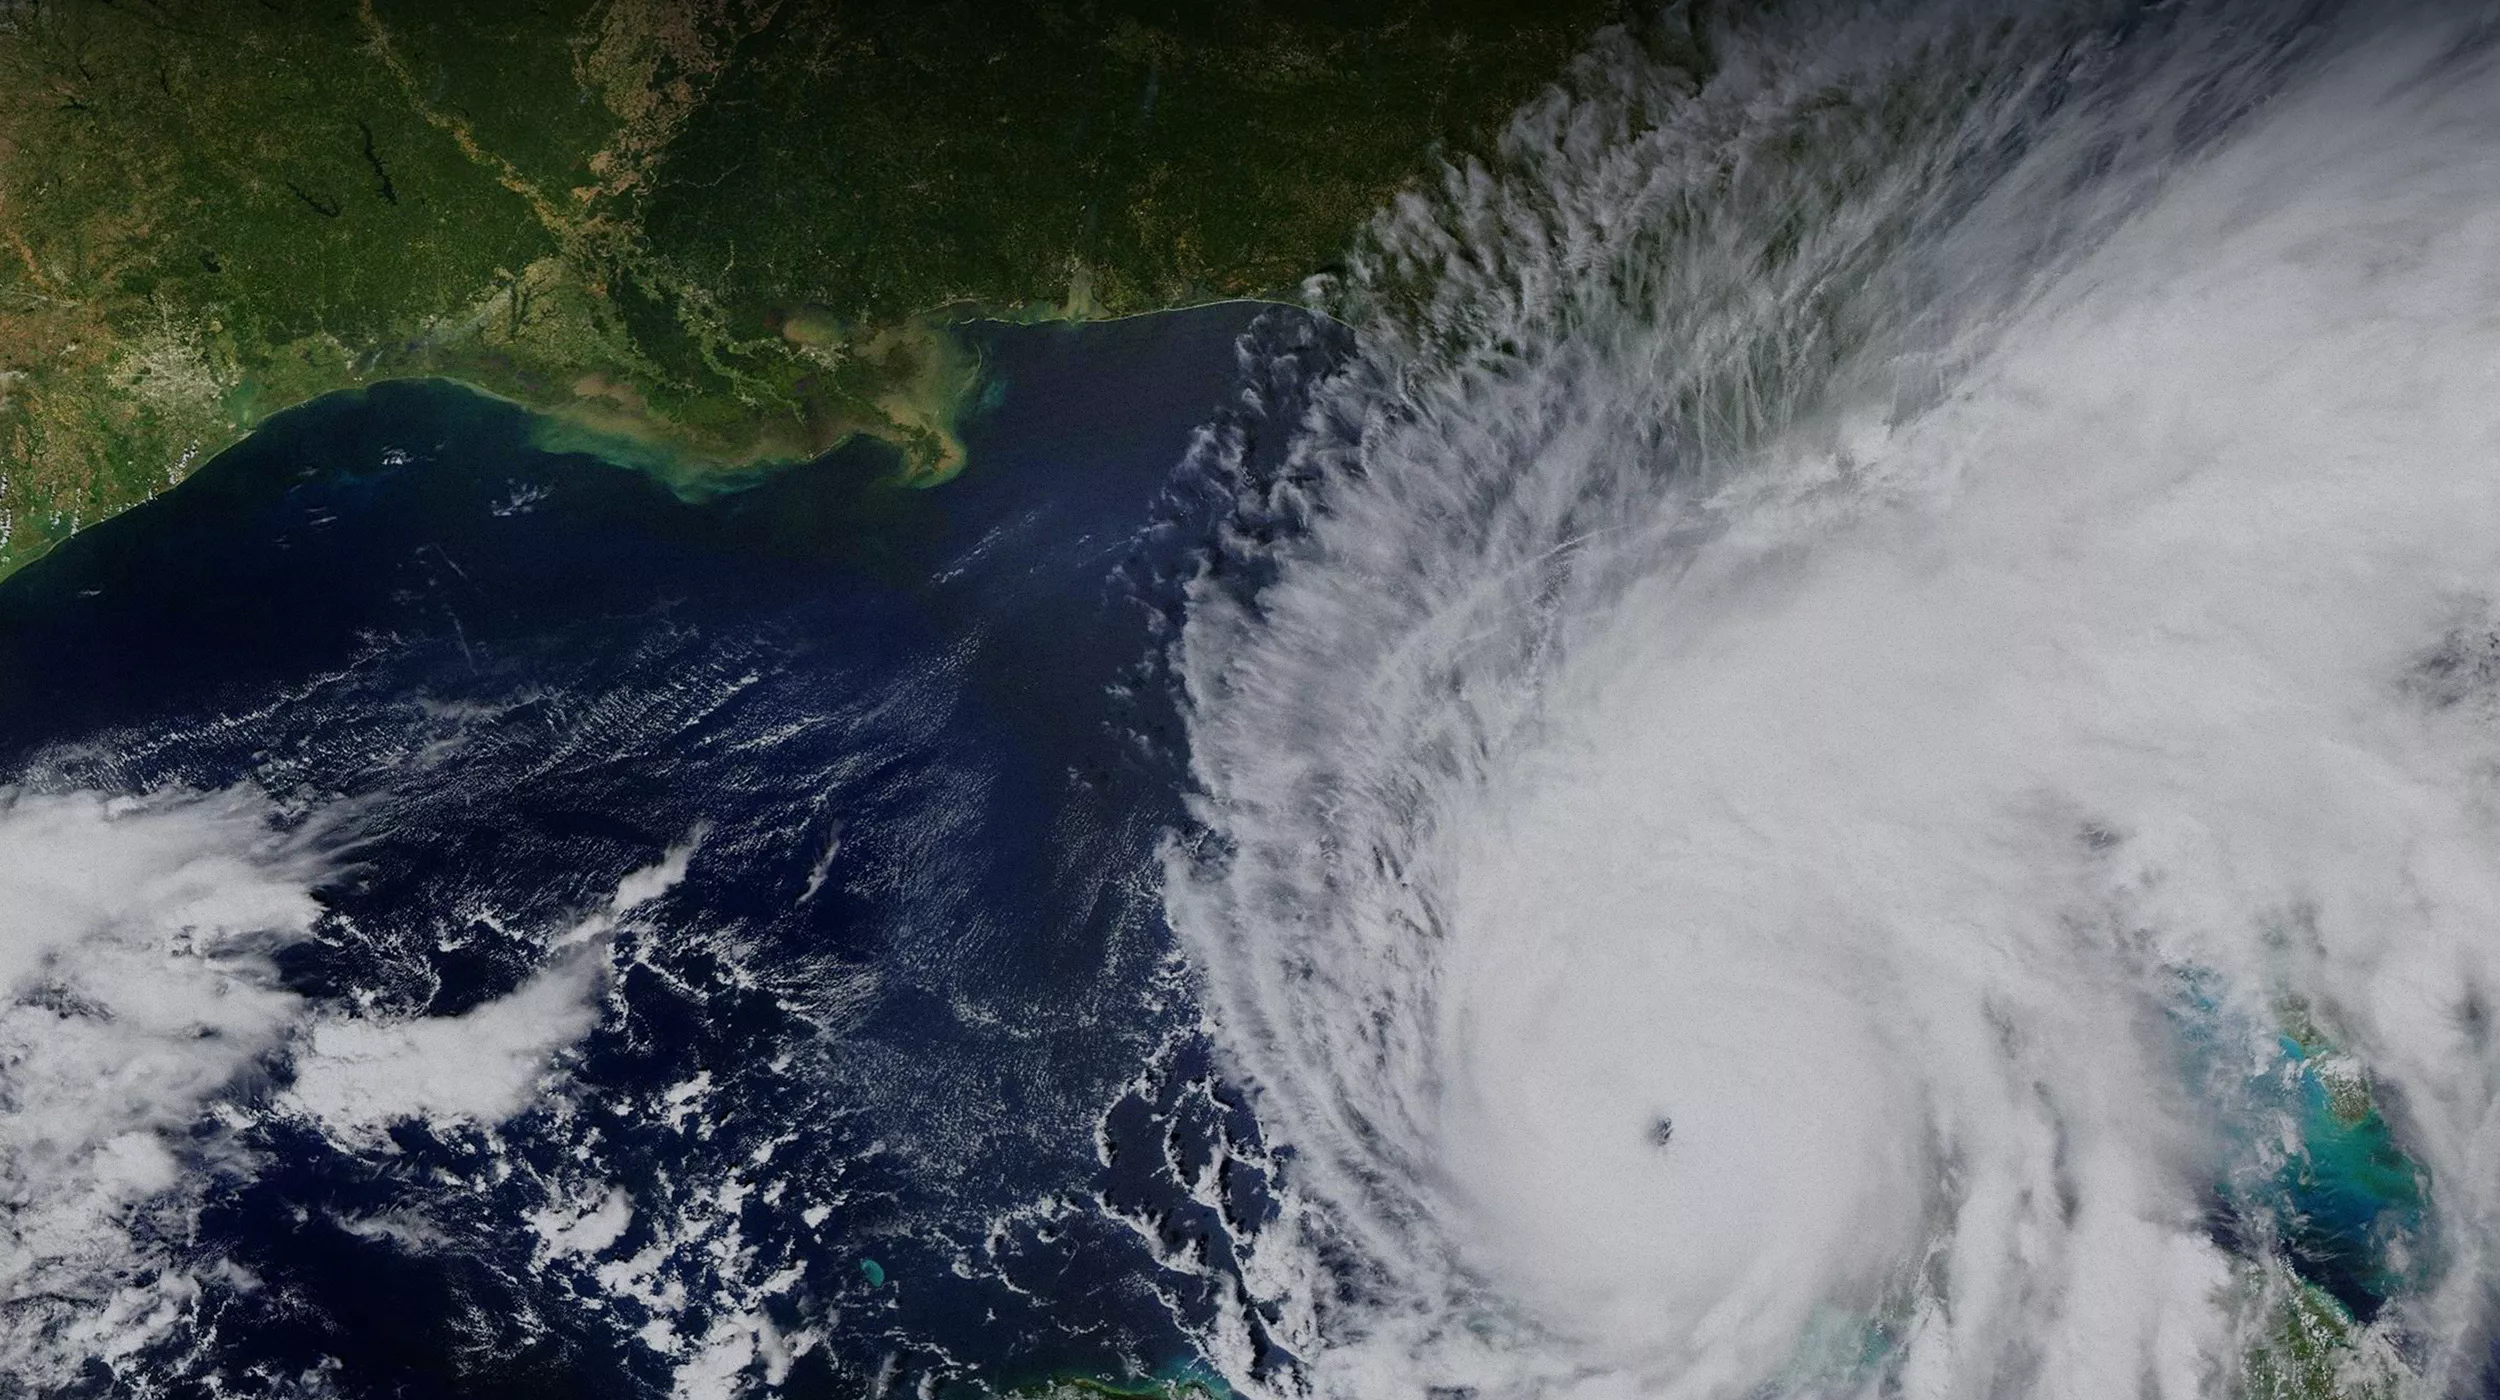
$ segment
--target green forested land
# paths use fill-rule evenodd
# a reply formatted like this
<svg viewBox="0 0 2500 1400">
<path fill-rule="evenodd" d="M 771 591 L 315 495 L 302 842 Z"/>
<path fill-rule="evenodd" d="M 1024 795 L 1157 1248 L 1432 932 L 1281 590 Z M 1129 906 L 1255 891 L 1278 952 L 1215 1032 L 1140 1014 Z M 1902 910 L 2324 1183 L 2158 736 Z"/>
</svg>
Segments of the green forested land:
<svg viewBox="0 0 2500 1400">
<path fill-rule="evenodd" d="M 952 465 L 948 409 L 962 376 L 941 326 L 960 313 L 1110 315 L 1222 296 L 1280 294 L 1336 256 L 1387 196 L 1447 151 L 1478 148 L 1619 9 L 1619 0 L 1195 0 L 986 0 L 0 0 L 0 573 L 78 528 L 159 491 L 274 410 L 384 376 L 452 374 L 688 473 L 805 457 L 858 430 L 886 436 L 926 473 Z"/>
</svg>

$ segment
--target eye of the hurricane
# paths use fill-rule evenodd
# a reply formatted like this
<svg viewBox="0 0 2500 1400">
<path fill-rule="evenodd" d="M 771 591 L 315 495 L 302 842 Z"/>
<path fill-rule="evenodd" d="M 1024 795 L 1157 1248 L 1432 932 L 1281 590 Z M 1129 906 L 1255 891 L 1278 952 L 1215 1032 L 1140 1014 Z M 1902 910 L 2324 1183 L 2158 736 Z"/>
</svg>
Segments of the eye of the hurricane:
<svg viewBox="0 0 2500 1400">
<path fill-rule="evenodd" d="M 2097 8 L 1942 6 L 1850 22 L 1829 9 L 1723 32 L 1698 78 L 1627 46 L 1519 124 L 1505 162 L 1404 207 L 1337 288 L 1365 348 L 1297 420 L 1280 463 L 1214 444 L 1249 513 L 1194 600 L 1182 646 L 1203 840 L 1175 857 L 1167 907 L 1204 983 L 1210 1026 L 1289 1154 L 1283 1219 L 1243 1248 L 1313 1393 L 1664 1396 L 2442 1394 L 2473 1388 L 2500 1249 L 2500 1049 L 2454 1009 L 2460 989 L 2499 985 L 2500 703 L 2478 658 L 2499 593 L 2500 65 L 2490 33 L 2374 6 L 2301 18 L 2219 0 L 2105 28 Z"/>
<path fill-rule="evenodd" d="M 1916 1245 L 1927 1175 L 1919 1073 L 1886 1021 L 1886 988 L 1870 921 L 1807 897 L 1777 901 L 1726 864 L 1740 853 L 1694 835 L 1654 794 L 1708 785 L 1712 754 L 1563 743 L 1533 783 L 1486 791 L 1481 808 L 1498 819 L 1453 829 L 1443 886 L 1449 917 L 1442 986 L 1452 1036 L 1437 1058 L 1460 1069 L 1446 1104 L 1443 1161 L 1468 1206 L 1464 1244 L 1545 1322 L 1645 1370 L 1675 1371 L 1703 1360 L 1687 1339 L 1653 1326 L 1657 1317 L 1721 1317 L 1719 1344 L 1781 1349 L 1824 1308 L 1875 1308 Z M 1643 1139 L 1608 1130 L 1626 1101 L 1674 1102 Z M 1581 713 L 1628 718 L 1658 698 L 1630 695 Z"/>
</svg>

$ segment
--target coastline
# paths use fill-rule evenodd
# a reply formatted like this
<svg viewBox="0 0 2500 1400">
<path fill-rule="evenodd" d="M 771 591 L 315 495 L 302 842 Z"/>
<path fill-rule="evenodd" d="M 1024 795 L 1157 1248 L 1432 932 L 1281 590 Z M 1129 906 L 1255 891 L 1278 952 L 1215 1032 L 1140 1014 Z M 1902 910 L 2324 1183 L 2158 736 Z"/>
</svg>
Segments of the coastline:
<svg viewBox="0 0 2500 1400">
<path fill-rule="evenodd" d="M 650 476 L 689 502 L 735 493 L 866 437 L 884 443 L 902 458 L 901 482 L 928 488 L 950 482 L 969 461 L 961 433 L 990 383 L 989 370 L 965 333 L 979 326 L 1081 328 L 1122 324 L 1228 306 L 1280 307 L 1334 322 L 1327 312 L 1302 301 L 1252 295 L 1216 297 L 1106 315 L 1048 302 L 1001 308 L 969 303 L 946 306 L 857 338 L 784 329 L 785 340 L 829 374 L 863 351 L 884 352 L 886 373 L 877 394 L 823 392 L 796 418 L 762 413 L 724 419 L 729 432 L 704 433 L 668 416 L 606 370 L 586 369 L 561 397 L 531 395 L 485 362 L 446 365 L 343 382 L 267 409 L 250 401 L 261 386 L 238 385 L 228 398 L 241 406 L 229 436 L 196 445 L 158 490 L 87 520 L 15 558 L 0 549 L 0 585 L 102 522 L 164 494 L 265 428 L 300 409 L 388 384 L 440 383 L 516 409 L 530 419 L 532 441 L 543 450 L 581 454 Z"/>
</svg>

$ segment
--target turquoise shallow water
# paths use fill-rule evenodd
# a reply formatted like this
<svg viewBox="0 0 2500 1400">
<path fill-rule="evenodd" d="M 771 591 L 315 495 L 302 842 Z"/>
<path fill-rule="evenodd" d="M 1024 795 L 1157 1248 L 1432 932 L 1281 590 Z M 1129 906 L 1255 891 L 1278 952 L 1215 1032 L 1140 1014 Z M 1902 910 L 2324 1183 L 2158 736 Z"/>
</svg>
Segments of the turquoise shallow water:
<svg viewBox="0 0 2500 1400">
<path fill-rule="evenodd" d="M 2273 1184 L 2294 1265 L 2362 1320 L 2372 1318 L 2391 1296 L 2424 1283 L 2430 1264 L 2427 1175 L 2402 1149 L 2383 1113 L 2372 1103 L 2353 1113 L 2349 1099 L 2342 1106 L 2310 1049 L 2288 1035 L 2279 1041 L 2300 1143 Z"/>
<path fill-rule="evenodd" d="M 2427 1172 L 2405 1150 L 2362 1070 L 2313 1033 L 2276 1032 L 2272 1059 L 2251 1067 L 2241 1046 L 2265 1042 L 2224 1010 L 2202 974 L 2180 978 L 2180 1000 L 2171 1013 L 2187 1086 L 2216 1109 L 2222 1160 L 2239 1165 L 2213 1187 L 2212 1233 L 2233 1250 L 2279 1249 L 2299 1277 L 2329 1294 L 2350 1316 L 2373 1320 L 2392 1298 L 2427 1284 L 2437 1263 Z"/>
</svg>

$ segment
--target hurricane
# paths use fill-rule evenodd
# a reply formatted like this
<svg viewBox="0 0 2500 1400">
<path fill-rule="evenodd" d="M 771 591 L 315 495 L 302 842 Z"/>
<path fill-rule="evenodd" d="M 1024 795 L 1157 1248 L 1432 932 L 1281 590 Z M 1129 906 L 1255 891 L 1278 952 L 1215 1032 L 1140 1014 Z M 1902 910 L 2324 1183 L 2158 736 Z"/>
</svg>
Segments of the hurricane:
<svg viewBox="0 0 2500 1400">
<path fill-rule="evenodd" d="M 2500 26 L 2438 5 L 1917 3 L 1675 11 L 1612 32 L 1482 160 L 1402 198 L 1312 298 L 1354 329 L 1349 360 L 1243 404 L 1195 450 L 1230 499 L 1173 654 L 1186 696 L 1192 819 L 1167 845 L 1165 901 L 1221 1063 L 1249 1092 L 1282 1182 L 1278 1217 L 1241 1240 L 1244 1318 L 1207 1342 L 1236 1388 L 1255 1394 L 1593 1397 L 2451 1395 L 2490 1383 L 2500 1220 L 2500 358 Z"/>
</svg>

